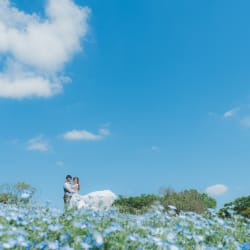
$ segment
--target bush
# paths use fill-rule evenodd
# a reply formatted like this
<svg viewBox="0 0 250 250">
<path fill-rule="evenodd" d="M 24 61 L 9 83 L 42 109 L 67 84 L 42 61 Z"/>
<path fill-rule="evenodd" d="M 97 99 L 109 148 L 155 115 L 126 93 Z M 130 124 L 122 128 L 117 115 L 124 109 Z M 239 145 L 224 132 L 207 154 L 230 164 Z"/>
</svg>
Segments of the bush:
<svg viewBox="0 0 250 250">
<path fill-rule="evenodd" d="M 18 202 L 18 200 L 16 196 L 10 193 L 1 193 L 0 196 L 0 203 L 9 204 L 17 204 Z"/>
<path fill-rule="evenodd" d="M 139 196 L 131 197 L 127 197 L 120 196 L 113 204 L 120 212 L 136 214 L 141 214 L 147 212 L 154 204 L 159 203 L 167 210 L 169 209 L 169 205 L 175 206 L 177 208 L 177 212 L 181 211 L 189 211 L 198 213 L 202 213 L 206 212 L 208 208 L 216 208 L 216 200 L 203 193 L 199 193 L 198 191 L 193 189 L 185 190 L 181 192 L 177 192 L 169 188 L 161 190 L 161 196 L 151 194 L 147 195 L 143 194 Z"/>
<path fill-rule="evenodd" d="M 6 183 L 1 185 L 0 188 L 0 203 L 10 204 L 27 203 L 30 201 L 33 196 L 35 192 L 35 188 L 31 186 L 31 185 L 24 182 L 18 182 L 14 184 L 8 184 Z"/>
<path fill-rule="evenodd" d="M 127 213 L 138 214 L 142 214 L 148 211 L 149 208 L 156 203 L 160 201 L 160 197 L 157 196 L 152 194 L 147 195 L 145 194 L 141 194 L 143 195 L 133 197 L 129 197 L 119 196 L 119 198 L 114 202 L 113 206 L 115 206 L 120 212 Z"/>
<path fill-rule="evenodd" d="M 228 203 L 225 204 L 223 208 L 219 210 L 218 214 L 222 217 L 230 217 L 232 216 L 232 212 L 247 218 L 250 218 L 250 196 L 244 196 L 246 197 L 241 197 L 236 199 L 232 202 Z"/>
<path fill-rule="evenodd" d="M 163 207 L 167 210 L 169 205 L 175 206 L 177 208 L 177 212 L 181 211 L 179 210 L 185 211 L 189 211 L 199 213 L 204 213 L 209 208 L 215 208 L 216 206 L 216 200 L 211 197 L 210 198 L 207 194 L 201 193 L 194 189 L 186 190 L 179 192 L 177 192 L 169 188 L 162 190 L 163 197 L 162 198 L 162 203 Z"/>
</svg>

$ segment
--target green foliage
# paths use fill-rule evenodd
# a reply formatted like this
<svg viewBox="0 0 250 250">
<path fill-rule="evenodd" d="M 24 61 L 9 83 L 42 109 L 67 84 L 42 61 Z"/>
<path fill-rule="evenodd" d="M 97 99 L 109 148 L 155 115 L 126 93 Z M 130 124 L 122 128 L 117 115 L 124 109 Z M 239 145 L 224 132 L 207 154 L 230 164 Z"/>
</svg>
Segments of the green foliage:
<svg viewBox="0 0 250 250">
<path fill-rule="evenodd" d="M 18 202 L 18 200 L 16 196 L 10 193 L 0 193 L 0 203 L 11 204 L 17 204 Z"/>
<path fill-rule="evenodd" d="M 36 190 L 36 189 L 29 184 L 28 184 L 24 182 L 18 182 L 14 184 L 8 184 L 6 183 L 1 185 L 0 188 L 0 203 L 10 204 L 27 203 L 30 201 L 34 194 Z M 29 194 L 28 197 L 24 197 L 23 195 L 24 191 L 27 194 Z"/>
<path fill-rule="evenodd" d="M 206 194 L 202 193 L 200 193 L 196 190 L 194 189 L 186 190 L 179 192 L 177 192 L 169 188 L 166 189 L 161 191 L 163 195 L 162 200 L 162 204 L 166 210 L 170 204 L 171 205 L 176 207 L 178 211 L 182 210 L 183 211 L 190 211 L 198 213 L 204 213 L 209 208 L 215 208 L 216 206 L 216 200 Z"/>
<path fill-rule="evenodd" d="M 3 193 L 1 194 L 0 195 L 0 203 L 7 203 L 8 199 L 8 194 L 4 193 Z"/>
<path fill-rule="evenodd" d="M 141 194 L 143 195 L 132 197 L 127 197 L 119 196 L 119 198 L 115 201 L 113 205 L 121 212 L 125 213 L 140 214 L 147 212 L 149 208 L 151 208 L 152 205 L 160 201 L 160 197 L 157 196 L 152 194 L 147 195 L 145 194 Z"/>
<path fill-rule="evenodd" d="M 198 191 L 193 189 L 185 190 L 181 192 L 177 192 L 169 188 L 161 190 L 161 196 L 151 194 L 147 195 L 144 194 L 139 196 L 133 197 L 125 197 L 121 196 L 115 201 L 113 205 L 118 208 L 120 212 L 136 214 L 141 214 L 146 212 L 155 204 L 159 203 L 167 210 L 169 205 L 175 206 L 177 208 L 177 212 L 181 210 L 186 211 L 190 211 L 198 213 L 202 213 L 206 212 L 208 208 L 216 208 L 216 200 L 203 193 L 199 193 Z"/>
<path fill-rule="evenodd" d="M 204 193 L 201 194 L 201 199 L 204 203 L 207 208 L 210 208 L 215 209 L 217 205 L 217 203 L 215 199 L 211 197 Z"/>
<path fill-rule="evenodd" d="M 244 196 L 246 197 L 241 197 L 236 199 L 232 202 L 228 203 L 225 204 L 223 208 L 219 210 L 218 214 L 222 217 L 230 217 L 232 216 L 232 212 L 236 214 L 241 215 L 247 218 L 250 218 L 250 196 Z"/>
</svg>

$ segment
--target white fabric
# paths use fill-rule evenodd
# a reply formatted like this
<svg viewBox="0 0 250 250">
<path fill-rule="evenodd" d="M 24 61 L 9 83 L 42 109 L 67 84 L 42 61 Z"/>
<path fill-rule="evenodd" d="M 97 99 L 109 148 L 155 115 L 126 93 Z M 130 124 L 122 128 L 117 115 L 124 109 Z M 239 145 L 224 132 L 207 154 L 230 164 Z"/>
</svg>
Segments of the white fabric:
<svg viewBox="0 0 250 250">
<path fill-rule="evenodd" d="M 100 210 L 104 210 L 110 208 L 113 203 L 117 197 L 112 191 L 108 190 L 104 190 L 102 191 L 97 191 L 89 193 L 85 195 L 79 195 L 77 192 L 73 194 L 73 195 L 70 202 L 70 207 L 76 207 L 77 209 L 88 208 L 86 209 Z"/>
<path fill-rule="evenodd" d="M 74 193 L 74 189 L 73 191 L 71 184 L 69 182 L 65 182 L 63 188 L 64 186 L 64 189 L 70 193 Z"/>
<path fill-rule="evenodd" d="M 73 184 L 71 187 L 71 188 L 73 192 L 73 193 L 78 194 L 79 192 L 79 185 L 77 184 Z"/>
</svg>

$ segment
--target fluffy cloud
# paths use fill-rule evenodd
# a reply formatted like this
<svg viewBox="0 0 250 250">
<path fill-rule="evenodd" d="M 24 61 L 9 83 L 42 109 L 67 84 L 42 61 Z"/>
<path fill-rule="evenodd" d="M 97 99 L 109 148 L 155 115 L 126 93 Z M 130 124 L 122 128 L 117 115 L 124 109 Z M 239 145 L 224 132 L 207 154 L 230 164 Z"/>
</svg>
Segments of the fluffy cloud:
<svg viewBox="0 0 250 250">
<path fill-rule="evenodd" d="M 40 136 L 33 138 L 28 141 L 27 150 L 32 151 L 48 151 L 49 149 L 49 144 L 44 140 L 43 136 Z"/>
<path fill-rule="evenodd" d="M 236 115 L 240 109 L 239 108 L 235 108 L 230 110 L 226 112 L 225 112 L 223 116 L 225 117 L 223 118 L 227 118 L 232 117 Z"/>
<path fill-rule="evenodd" d="M 209 195 L 216 196 L 225 194 L 228 190 L 228 187 L 222 184 L 215 184 L 217 185 L 210 186 L 206 188 L 206 191 Z"/>
<path fill-rule="evenodd" d="M 23 12 L 12 6 L 9 0 L 0 0 L 0 59 L 2 69 L 0 72 L 0 97 L 21 98 L 33 96 L 48 97 L 56 94 L 62 91 L 63 85 L 68 78 L 64 76 L 63 69 L 66 63 L 70 61 L 75 53 L 81 50 L 81 43 L 82 39 L 86 34 L 88 29 L 87 20 L 90 12 L 88 8 L 82 8 L 74 3 L 73 0 L 48 0 L 45 12 L 45 19 L 35 14 L 28 14 Z"/>
<path fill-rule="evenodd" d="M 110 131 L 106 128 L 101 128 L 100 130 L 99 128 L 99 133 L 95 134 L 85 130 L 73 130 L 66 132 L 63 136 L 64 139 L 67 140 L 81 140 L 92 141 L 96 141 L 104 139 L 106 136 L 110 135 Z"/>
<path fill-rule="evenodd" d="M 110 133 L 109 129 L 105 128 L 101 128 L 100 130 L 99 128 L 99 135 L 103 137 L 106 136 L 110 135 Z"/>
</svg>

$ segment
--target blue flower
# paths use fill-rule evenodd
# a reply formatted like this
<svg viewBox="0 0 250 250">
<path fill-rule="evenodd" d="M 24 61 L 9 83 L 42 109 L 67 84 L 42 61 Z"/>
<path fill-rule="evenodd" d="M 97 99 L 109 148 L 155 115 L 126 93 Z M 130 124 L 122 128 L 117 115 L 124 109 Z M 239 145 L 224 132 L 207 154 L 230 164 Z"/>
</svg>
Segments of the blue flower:
<svg viewBox="0 0 250 250">
<path fill-rule="evenodd" d="M 249 242 L 247 243 L 246 243 L 242 245 L 241 246 L 241 250 L 250 250 L 250 242 Z"/>
<path fill-rule="evenodd" d="M 60 224 L 55 224 L 53 225 L 49 225 L 48 228 L 49 230 L 54 232 L 59 231 L 64 227 Z"/>
</svg>

